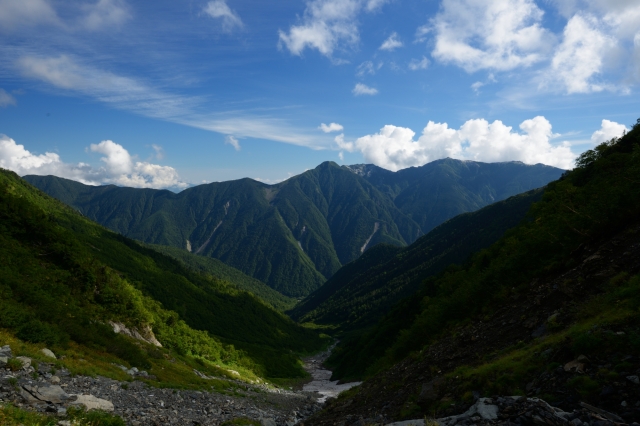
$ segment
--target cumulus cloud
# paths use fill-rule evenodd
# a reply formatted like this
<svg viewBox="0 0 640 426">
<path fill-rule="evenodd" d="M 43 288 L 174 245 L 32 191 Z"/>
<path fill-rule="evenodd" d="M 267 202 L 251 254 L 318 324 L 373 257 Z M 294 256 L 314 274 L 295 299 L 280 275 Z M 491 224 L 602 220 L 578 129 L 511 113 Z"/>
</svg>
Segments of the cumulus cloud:
<svg viewBox="0 0 640 426">
<path fill-rule="evenodd" d="M 552 72 L 547 74 L 548 80 L 559 81 L 566 89 L 567 93 L 581 93 L 598 92 L 604 90 L 605 86 L 594 82 L 594 77 L 602 72 L 605 55 L 616 48 L 616 40 L 599 30 L 597 19 L 593 17 L 576 15 L 570 19 L 564 30 L 564 34 L 562 42 L 554 54 L 551 64 Z"/>
<path fill-rule="evenodd" d="M 299 55 L 307 48 L 317 49 L 321 54 L 330 57 L 338 46 L 343 44 L 349 46 L 355 45 L 359 40 L 358 28 L 355 19 L 364 4 L 358 0 L 313 0 L 308 3 L 300 25 L 291 26 L 288 33 L 279 30 L 279 40 L 293 55 Z"/>
<path fill-rule="evenodd" d="M 321 54 L 331 58 L 335 50 L 349 48 L 355 46 L 359 40 L 359 34 L 357 18 L 362 11 L 373 12 L 389 0 L 310 0 L 307 5 L 300 23 L 290 27 L 288 32 L 279 31 L 279 47 L 286 47 L 293 55 L 301 55 L 304 50 L 308 48 L 318 50 Z"/>
<path fill-rule="evenodd" d="M 343 126 L 337 123 L 332 122 L 328 125 L 324 124 L 326 123 L 322 123 L 319 127 L 319 129 L 323 131 L 325 133 L 338 132 L 343 130 L 344 128 Z"/>
<path fill-rule="evenodd" d="M 361 83 L 357 83 L 352 91 L 352 92 L 355 96 L 368 95 L 374 95 L 378 94 L 378 90 Z"/>
<path fill-rule="evenodd" d="M 232 146 L 236 151 L 240 151 L 241 147 L 239 142 L 238 139 L 233 136 L 229 135 L 228 134 L 225 138 L 225 144 L 228 144 Z"/>
<path fill-rule="evenodd" d="M 428 68 L 429 64 L 428 60 L 424 55 L 421 60 L 416 59 L 412 59 L 408 65 L 409 69 L 413 71 L 423 70 Z"/>
<path fill-rule="evenodd" d="M 483 119 L 469 120 L 458 129 L 451 128 L 445 123 L 429 122 L 419 138 L 415 139 L 416 133 L 410 129 L 386 124 L 377 134 L 363 136 L 352 142 L 345 142 L 343 137 L 337 137 L 335 142 L 341 150 L 361 152 L 366 161 L 387 169 L 394 171 L 413 166 L 419 166 L 435 160 L 448 157 L 457 159 L 489 162 L 510 161 L 520 161 L 530 164 L 542 163 L 566 169 L 572 168 L 576 155 L 572 153 L 568 143 L 552 144 L 551 140 L 558 135 L 553 134 L 551 124 L 543 117 L 539 116 L 521 123 L 519 133 L 497 120 L 491 123 Z"/>
<path fill-rule="evenodd" d="M 545 59 L 545 54 L 553 46 L 554 36 L 541 26 L 543 11 L 531 0 L 443 0 L 441 10 L 432 20 L 430 27 L 421 27 L 416 34 L 416 38 L 424 37 L 429 31 L 435 32 L 435 46 L 431 56 L 444 63 L 453 63 L 471 72 L 483 69 L 510 70 L 519 67 L 526 67 Z"/>
<path fill-rule="evenodd" d="M 135 161 L 124 147 L 109 140 L 90 145 L 89 150 L 103 155 L 100 159 L 104 166 L 97 168 L 85 163 L 72 164 L 63 162 L 58 154 L 49 152 L 39 155 L 31 153 L 22 145 L 17 144 L 14 140 L 4 135 L 0 135 L 0 167 L 11 170 L 22 176 L 29 174 L 42 175 L 53 175 L 78 181 L 90 185 L 113 184 L 142 188 L 183 188 L 188 185 L 180 180 L 177 172 L 174 168 L 145 162 Z"/>
<path fill-rule="evenodd" d="M 212 18 L 221 20 L 223 31 L 230 32 L 237 28 L 242 29 L 244 25 L 241 19 L 235 12 L 230 9 L 225 0 L 214 0 L 208 2 L 203 11 Z"/>
<path fill-rule="evenodd" d="M 381 50 L 391 51 L 403 46 L 403 44 L 400 40 L 398 34 L 394 31 L 382 44 L 379 48 Z"/>
<path fill-rule="evenodd" d="M 601 124 L 601 128 L 593 133 L 591 137 L 591 140 L 594 145 L 597 145 L 603 142 L 607 142 L 614 138 L 621 137 L 624 133 L 628 131 L 627 127 L 625 125 L 605 119 L 603 119 Z"/>
<path fill-rule="evenodd" d="M 0 88 L 0 107 L 6 107 L 10 105 L 16 105 L 16 100 L 11 94 L 7 93 L 4 89 Z"/>
<path fill-rule="evenodd" d="M 82 20 L 82 25 L 86 30 L 95 31 L 108 29 L 110 30 L 121 25 L 132 17 L 127 5 L 124 0 L 99 0 L 93 4 L 83 5 L 82 10 L 86 13 Z"/>
</svg>

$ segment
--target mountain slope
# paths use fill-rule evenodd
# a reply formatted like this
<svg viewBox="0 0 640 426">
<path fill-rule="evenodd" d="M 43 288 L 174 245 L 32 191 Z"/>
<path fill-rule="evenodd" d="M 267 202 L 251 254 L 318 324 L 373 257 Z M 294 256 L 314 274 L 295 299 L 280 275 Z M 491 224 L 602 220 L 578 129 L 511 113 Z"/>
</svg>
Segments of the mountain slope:
<svg viewBox="0 0 640 426">
<path fill-rule="evenodd" d="M 150 327 L 163 344 L 183 354 L 201 357 L 220 364 L 237 365 L 264 377 L 297 377 L 303 375 L 296 354 L 320 349 L 324 343 L 317 333 L 300 327 L 253 296 L 225 282 L 192 272 L 177 261 L 89 221 L 58 201 L 51 198 L 29 185 L 11 172 L 0 171 L 1 218 L 0 231 L 2 257 L 0 289 L 0 326 L 13 330 L 24 340 L 62 345 L 70 340 L 80 343 L 105 345 L 117 352 L 120 346 L 134 353 L 133 359 L 145 358 L 133 349 L 109 341 L 108 328 L 99 324 L 111 320 L 143 329 Z"/>
<path fill-rule="evenodd" d="M 464 336 L 458 344 L 475 346 L 479 336 L 490 344 L 503 326 L 507 332 L 499 347 L 493 346 L 491 351 L 503 350 L 510 353 L 534 338 L 545 332 L 559 333 L 556 342 L 573 342 L 577 351 L 616 351 L 617 346 L 590 346 L 594 341 L 583 333 L 592 334 L 595 325 L 615 328 L 617 323 L 636 334 L 639 320 L 637 290 L 640 267 L 634 254 L 639 247 L 638 221 L 640 207 L 640 122 L 621 139 L 605 143 L 583 154 L 576 163 L 578 167 L 546 187 L 542 200 L 532 206 L 525 221 L 509 231 L 493 245 L 477 253 L 463 267 L 453 267 L 425 281 L 418 293 L 400 302 L 374 329 L 362 336 L 361 340 L 335 353 L 328 361 L 339 377 L 363 377 L 383 371 L 409 356 L 407 364 L 419 359 L 423 366 L 430 363 L 420 355 L 447 338 Z M 491 377 L 510 377 L 516 359 L 508 358 L 492 366 Z M 482 360 L 495 359 L 496 353 L 471 352 L 464 362 L 474 362 L 475 374 L 482 375 Z M 493 331 L 485 329 L 484 323 L 508 310 L 512 317 L 493 322 Z M 513 380 L 504 383 L 508 393 L 526 384 Z M 440 347 L 439 358 L 455 361 L 455 355 Z M 518 352 L 517 356 L 535 360 L 535 354 Z M 448 364 L 459 367 L 465 364 L 459 360 Z M 565 323 L 561 319 L 564 314 L 572 320 Z M 423 372 L 428 376 L 435 375 L 432 370 Z M 589 306 L 588 296 L 596 297 Z"/>
<path fill-rule="evenodd" d="M 459 215 L 439 226 L 406 248 L 381 245 L 374 247 L 358 259 L 339 270 L 327 283 L 303 300 L 289 313 L 292 318 L 302 322 L 310 321 L 319 324 L 336 326 L 341 331 L 353 332 L 374 325 L 397 301 L 416 292 L 424 279 L 439 272 L 451 264 L 464 262 L 472 253 L 488 246 L 499 239 L 507 229 L 515 226 L 524 218 L 532 203 L 540 200 L 543 190 L 534 190 L 491 205 L 475 212 Z M 349 340 L 342 337 L 342 344 Z"/>
<path fill-rule="evenodd" d="M 455 160 L 448 158 L 427 163 L 423 166 L 404 169 L 394 173 L 373 165 L 363 165 L 347 166 L 350 170 L 366 179 L 393 199 L 396 206 L 420 225 L 422 232 L 426 233 L 445 221 L 461 213 L 470 212 L 517 194 L 541 187 L 561 176 L 563 170 L 542 164 L 528 165 L 518 162 L 487 163 Z"/>
<path fill-rule="evenodd" d="M 158 245 L 146 245 L 154 250 L 178 260 L 190 269 L 205 275 L 208 275 L 226 281 L 235 286 L 239 289 L 251 293 L 281 312 L 290 309 L 297 303 L 296 300 L 285 296 L 269 287 L 265 284 L 249 276 L 217 259 L 208 257 L 195 255 L 183 249 L 168 246 Z"/>
<path fill-rule="evenodd" d="M 54 197 L 74 207 L 87 217 L 119 233 L 146 243 L 165 245 L 190 250 L 194 253 L 218 259 L 265 283 L 286 296 L 302 297 L 319 287 L 343 265 L 356 259 L 369 248 L 381 243 L 403 246 L 413 242 L 428 229 L 455 215 L 480 208 L 519 189 L 528 190 L 543 185 L 561 172 L 557 169 L 511 163 L 497 165 L 449 160 L 444 160 L 419 168 L 393 173 L 376 168 L 376 173 L 354 173 L 355 168 L 341 167 L 330 161 L 279 184 L 270 186 L 248 179 L 196 186 L 175 194 L 168 191 L 122 188 L 113 186 L 93 187 L 54 177 L 25 176 L 28 181 Z"/>
</svg>

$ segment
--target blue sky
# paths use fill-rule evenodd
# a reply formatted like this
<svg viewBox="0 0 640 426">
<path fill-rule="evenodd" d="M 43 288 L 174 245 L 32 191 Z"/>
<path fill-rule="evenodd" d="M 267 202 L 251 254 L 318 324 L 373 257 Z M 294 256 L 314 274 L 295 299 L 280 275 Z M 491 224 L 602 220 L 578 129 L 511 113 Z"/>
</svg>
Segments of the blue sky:
<svg viewBox="0 0 640 426">
<path fill-rule="evenodd" d="M 250 177 L 272 184 L 329 160 L 342 164 L 373 163 L 393 171 L 446 157 L 492 162 L 514 160 L 570 168 L 576 155 L 602 141 L 617 137 L 640 116 L 640 2 L 633 0 L 287 0 L 272 2 L 241 0 L 159 0 L 154 2 L 126 0 L 0 0 L 0 166 L 23 174 L 53 174 L 89 183 L 179 189 L 193 184 Z"/>
</svg>

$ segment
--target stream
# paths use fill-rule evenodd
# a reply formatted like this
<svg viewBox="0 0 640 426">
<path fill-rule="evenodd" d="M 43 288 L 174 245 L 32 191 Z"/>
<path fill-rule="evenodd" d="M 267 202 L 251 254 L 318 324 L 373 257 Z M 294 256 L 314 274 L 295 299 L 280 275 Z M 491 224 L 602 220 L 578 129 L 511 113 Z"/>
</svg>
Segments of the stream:
<svg viewBox="0 0 640 426">
<path fill-rule="evenodd" d="M 340 393 L 358 385 L 363 382 L 355 382 L 338 384 L 339 381 L 330 381 L 332 371 L 323 368 L 322 364 L 329 356 L 334 345 L 326 351 L 307 358 L 303 358 L 304 368 L 312 376 L 313 380 L 303 386 L 303 391 L 312 392 L 316 392 L 321 395 L 317 402 L 324 403 L 328 397 L 335 397 Z"/>
</svg>

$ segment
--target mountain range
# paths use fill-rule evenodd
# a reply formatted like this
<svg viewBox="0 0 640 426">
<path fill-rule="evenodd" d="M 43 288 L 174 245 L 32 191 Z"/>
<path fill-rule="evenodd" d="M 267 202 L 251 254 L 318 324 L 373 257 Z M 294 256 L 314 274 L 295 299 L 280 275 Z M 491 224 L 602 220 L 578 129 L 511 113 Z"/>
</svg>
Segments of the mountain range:
<svg viewBox="0 0 640 426">
<path fill-rule="evenodd" d="M 540 187 L 561 176 L 563 170 L 543 165 L 527 165 L 517 162 L 493 164 L 445 159 L 394 173 L 372 165 L 339 166 L 331 161 L 273 186 L 249 179 L 201 185 L 176 193 L 165 190 L 124 188 L 111 185 L 94 187 L 52 176 L 25 176 L 25 180 L 52 196 L 75 208 L 85 216 L 123 235 L 145 243 L 175 247 L 200 255 L 218 259 L 289 297 L 303 297 L 318 288 L 342 266 L 358 258 L 369 248 L 381 243 L 402 247 L 411 243 L 441 223 L 461 213 L 473 211 L 516 194 Z"/>
</svg>

